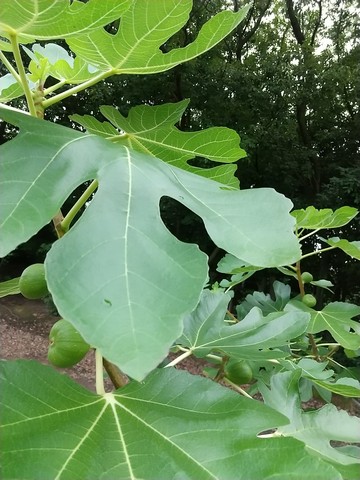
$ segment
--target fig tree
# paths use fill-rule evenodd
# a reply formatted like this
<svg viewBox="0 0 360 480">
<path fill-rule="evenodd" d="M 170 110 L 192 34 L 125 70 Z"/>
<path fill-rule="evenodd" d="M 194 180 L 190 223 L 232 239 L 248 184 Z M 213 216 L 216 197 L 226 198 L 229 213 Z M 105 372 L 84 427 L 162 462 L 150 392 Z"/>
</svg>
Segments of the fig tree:
<svg viewBox="0 0 360 480">
<path fill-rule="evenodd" d="M 317 302 L 316 298 L 312 295 L 310 294 L 306 294 L 302 297 L 302 301 L 307 307 L 311 308 L 315 306 Z"/>
<path fill-rule="evenodd" d="M 45 277 L 45 270 L 43 264 L 38 263 L 29 266 L 23 271 L 19 281 L 19 286 L 20 292 L 25 298 L 32 299 L 38 299 L 44 297 L 48 292 L 47 285 Z"/>
<path fill-rule="evenodd" d="M 244 360 L 239 360 L 231 361 L 231 359 L 224 369 L 225 377 L 235 384 L 242 385 L 250 382 L 253 377 L 253 373 L 249 363 Z"/>
<path fill-rule="evenodd" d="M 61 319 L 54 324 L 49 333 L 49 339 L 48 358 L 49 362 L 55 366 L 63 368 L 71 367 L 81 361 L 90 348 L 90 344 L 86 343 L 78 331 L 73 326 L 71 323 L 63 319 Z"/>
</svg>

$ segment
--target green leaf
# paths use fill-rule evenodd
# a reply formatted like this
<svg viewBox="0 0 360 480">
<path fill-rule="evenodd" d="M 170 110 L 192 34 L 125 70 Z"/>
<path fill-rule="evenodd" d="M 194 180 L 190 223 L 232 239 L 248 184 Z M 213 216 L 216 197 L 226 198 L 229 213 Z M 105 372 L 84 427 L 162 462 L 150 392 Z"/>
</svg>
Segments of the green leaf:
<svg viewBox="0 0 360 480">
<path fill-rule="evenodd" d="M 274 301 L 269 294 L 265 294 L 262 292 L 255 292 L 246 296 L 245 300 L 238 305 L 236 309 L 237 313 L 239 319 L 243 319 L 250 311 L 254 307 L 258 307 L 264 316 L 268 315 L 270 313 L 283 311 L 290 298 L 291 290 L 290 286 L 284 284 L 276 280 L 273 284 L 275 299 Z"/>
<path fill-rule="evenodd" d="M 100 185 L 92 202 L 76 225 L 60 240 L 54 244 L 46 259 L 48 286 L 60 314 L 74 325 L 88 343 L 100 349 L 105 357 L 134 378 L 141 379 L 165 357 L 168 349 L 181 332 L 183 315 L 195 308 L 207 279 L 207 259 L 197 246 L 180 242 L 166 229 L 160 217 L 159 204 L 161 197 L 168 196 L 178 200 L 201 217 L 210 236 L 218 246 L 251 263 L 265 266 L 282 263 L 288 264 L 299 258 L 299 245 L 292 232 L 293 220 L 288 213 L 292 203 L 271 189 L 227 190 L 221 184 L 173 167 L 153 157 L 134 152 L 95 136 L 88 135 L 2 107 L 3 116 L 22 127 L 16 138 L 0 147 L 0 183 L 6 184 L 0 210 L 1 251 L 4 255 L 31 236 L 54 217 L 65 200 L 78 185 L 96 177 Z"/>
<path fill-rule="evenodd" d="M 24 92 L 20 84 L 16 80 L 11 73 L 5 75 L 0 78 L 0 102 L 6 103 L 13 99 L 23 95 Z"/>
<path fill-rule="evenodd" d="M 226 254 L 219 262 L 217 266 L 217 271 L 223 273 L 232 274 L 230 280 L 225 279 L 221 280 L 220 285 L 221 287 L 229 289 L 245 281 L 257 271 L 261 270 L 263 268 L 251 265 L 241 260 L 230 254 Z"/>
<path fill-rule="evenodd" d="M 330 445 L 330 441 L 358 442 L 360 427 L 360 419 L 352 416 L 344 411 L 338 411 L 335 406 L 329 404 L 316 411 L 303 411 L 300 406 L 298 387 L 300 372 L 292 372 L 278 373 L 271 378 L 271 386 L 269 390 L 263 383 L 259 388 L 266 404 L 288 417 L 290 424 L 278 428 L 278 433 L 284 436 L 296 438 L 304 442 L 308 450 L 334 464 L 344 465 L 359 464 L 360 460 Z M 353 446 L 358 452 L 360 448 Z"/>
<path fill-rule="evenodd" d="M 356 350 L 346 349 L 344 349 L 344 351 L 345 355 L 349 358 L 355 358 L 359 356 L 360 356 L 360 348 Z"/>
<path fill-rule="evenodd" d="M 316 384 L 325 389 L 345 397 L 360 397 L 360 382 L 354 379 L 350 378 L 341 378 L 334 382 L 328 382 L 317 380 L 313 380 Z"/>
<path fill-rule="evenodd" d="M 2 463 L 4 479 L 33 479 L 41 477 L 75 480 L 82 480 L 86 478 L 164 480 L 171 478 L 208 480 L 235 478 L 241 480 L 256 479 L 270 480 L 275 477 L 280 480 L 296 480 L 301 477 L 313 480 L 320 478 L 342 480 L 334 468 L 308 454 L 300 442 L 289 438 L 257 438 L 258 433 L 284 423 L 283 416 L 259 402 L 247 399 L 211 381 L 172 369 L 158 370 L 142 383 L 133 382 L 118 391 L 99 396 L 86 390 L 64 375 L 36 362 L 1 362 L 2 390 L 1 427 L 3 454 Z"/>
<path fill-rule="evenodd" d="M 295 210 L 290 213 L 296 218 L 297 228 L 301 228 L 313 230 L 328 228 L 338 228 L 347 224 L 358 214 L 358 210 L 352 207 L 342 207 L 334 211 L 330 209 L 321 209 L 319 210 L 312 206 L 310 206 L 305 209 Z"/>
<path fill-rule="evenodd" d="M 308 328 L 308 332 L 314 334 L 325 330 L 329 331 L 335 340 L 346 349 L 355 350 L 360 347 L 360 324 L 350 319 L 360 314 L 360 307 L 356 305 L 342 302 L 333 302 L 326 305 L 322 311 L 317 311 L 305 306 L 303 302 L 296 300 L 292 300 L 288 305 L 289 309 L 299 310 L 310 313 L 311 319 Z"/>
<path fill-rule="evenodd" d="M 217 271 L 221 273 L 232 274 L 243 273 L 247 273 L 250 271 L 256 271 L 261 269 L 261 268 L 248 264 L 242 260 L 241 260 L 230 254 L 226 254 L 219 262 L 217 266 Z"/>
<path fill-rule="evenodd" d="M 290 339 L 302 334 L 305 330 L 309 319 L 308 315 L 298 315 L 279 313 L 271 314 L 264 318 L 260 309 L 254 307 L 243 320 L 231 326 L 224 324 L 224 320 L 230 296 L 222 293 L 205 290 L 196 309 L 185 317 L 183 334 L 177 342 L 189 348 L 198 356 L 205 356 L 213 350 L 220 350 L 226 354 L 235 358 L 254 359 L 275 358 L 284 357 L 288 353 L 277 350 L 270 350 L 286 345 Z"/>
<path fill-rule="evenodd" d="M 44 47 L 39 44 L 34 44 L 32 47 L 33 52 L 25 47 L 23 47 L 28 53 L 33 60 L 29 65 L 29 69 L 32 73 L 32 80 L 35 81 L 34 76 L 37 70 L 36 66 L 42 63 L 46 63 L 46 70 L 47 76 L 50 76 L 66 83 L 75 84 L 84 82 L 92 78 L 97 75 L 98 71 L 93 67 L 77 57 L 73 57 L 63 48 L 57 44 L 49 43 L 44 46 Z"/>
<path fill-rule="evenodd" d="M 325 240 L 330 246 L 334 246 L 341 249 L 342 250 L 348 255 L 359 260 L 360 260 L 360 241 L 356 241 L 350 242 L 348 240 L 337 238 L 339 237 L 335 237 Z"/>
<path fill-rule="evenodd" d="M 130 0 L 104 0 L 100 2 L 96 0 L 89 0 L 85 3 L 78 1 L 71 2 L 52 0 L 9 0 L 0 0 L 0 35 L 8 39 L 10 34 L 19 36 L 19 43 L 28 43 L 36 40 L 45 40 L 63 38 L 80 35 L 84 33 L 93 31 L 118 19 L 132 3 Z"/>
<path fill-rule="evenodd" d="M 126 119 L 116 108 L 109 106 L 101 106 L 100 111 L 111 123 L 99 121 L 88 115 L 83 116 L 74 115 L 69 118 L 86 128 L 88 132 L 109 138 L 114 142 L 127 146 L 137 151 L 150 154 L 180 168 L 221 182 L 231 186 L 238 187 L 238 180 L 233 176 L 237 166 L 219 166 L 207 169 L 190 166 L 187 161 L 199 156 L 220 163 L 229 163 L 234 162 L 245 156 L 245 151 L 238 147 L 240 139 L 237 133 L 231 129 L 220 127 L 215 127 L 196 132 L 183 132 L 174 127 L 174 123 L 178 123 L 189 102 L 187 99 L 177 103 L 154 106 L 138 106 L 131 109 Z"/>
<path fill-rule="evenodd" d="M 312 359 L 307 358 L 303 358 L 298 362 L 295 363 L 295 361 L 279 359 L 280 364 L 290 371 L 295 371 L 300 369 L 302 377 L 306 377 L 312 379 L 321 380 L 325 380 L 329 378 L 334 374 L 334 370 L 328 370 L 326 369 L 328 362 L 319 362 Z"/>
<path fill-rule="evenodd" d="M 327 287 L 331 287 L 334 286 L 333 283 L 327 280 L 323 279 L 319 280 L 318 280 L 310 282 L 310 284 L 315 286 L 321 288 L 325 289 L 333 293 L 333 291 L 329 288 Z"/>
<path fill-rule="evenodd" d="M 0 283 L 0 298 L 10 295 L 17 294 L 21 293 L 20 292 L 19 285 L 19 281 L 20 277 L 9 280 Z"/>
<path fill-rule="evenodd" d="M 245 17 L 249 9 L 248 5 L 235 13 L 228 11 L 222 11 L 209 20 L 201 29 L 195 41 L 182 48 L 176 48 L 164 54 L 159 48 L 186 24 L 192 7 L 192 0 L 134 0 L 131 6 L 122 16 L 118 31 L 115 35 L 110 34 L 103 29 L 99 29 L 91 33 L 74 37 L 68 40 L 69 47 L 79 56 L 92 65 L 102 71 L 111 71 L 118 74 L 124 73 L 131 74 L 146 74 L 155 73 L 167 70 L 179 64 L 192 59 L 209 50 L 229 34 Z"/>
</svg>

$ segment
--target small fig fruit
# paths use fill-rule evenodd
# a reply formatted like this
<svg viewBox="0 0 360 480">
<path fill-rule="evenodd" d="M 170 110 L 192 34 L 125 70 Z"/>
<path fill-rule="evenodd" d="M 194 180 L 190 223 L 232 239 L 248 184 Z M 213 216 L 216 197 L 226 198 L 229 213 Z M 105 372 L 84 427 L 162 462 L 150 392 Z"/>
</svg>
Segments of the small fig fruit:
<svg viewBox="0 0 360 480">
<path fill-rule="evenodd" d="M 312 295 L 310 294 L 306 294 L 302 297 L 302 301 L 307 307 L 311 308 L 315 306 L 317 302 L 316 298 Z"/>
<path fill-rule="evenodd" d="M 309 283 L 313 281 L 313 275 L 309 272 L 303 272 L 301 276 L 303 283 Z"/>
<path fill-rule="evenodd" d="M 49 340 L 50 342 L 48 350 L 48 361 L 55 366 L 63 368 L 71 367 L 81 361 L 86 354 L 90 350 L 90 345 L 86 343 L 78 331 L 73 326 L 71 323 L 63 319 L 61 319 L 54 324 L 49 333 Z"/>
<path fill-rule="evenodd" d="M 229 380 L 235 384 L 240 385 L 246 384 L 250 382 L 253 377 L 253 373 L 249 363 L 244 360 L 233 360 L 235 361 L 230 360 L 226 366 L 224 371 L 225 375 Z"/>
<path fill-rule="evenodd" d="M 25 298 L 30 299 L 38 299 L 44 297 L 48 292 L 47 285 L 45 277 L 45 269 L 43 264 L 38 263 L 31 265 L 24 270 L 20 278 L 19 282 L 19 286 L 20 292 Z"/>
</svg>

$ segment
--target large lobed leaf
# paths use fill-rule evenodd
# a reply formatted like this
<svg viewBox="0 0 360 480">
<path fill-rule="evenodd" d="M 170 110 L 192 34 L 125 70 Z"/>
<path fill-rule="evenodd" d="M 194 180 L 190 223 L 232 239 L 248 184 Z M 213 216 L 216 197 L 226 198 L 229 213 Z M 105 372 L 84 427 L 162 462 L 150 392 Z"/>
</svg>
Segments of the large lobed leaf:
<svg viewBox="0 0 360 480">
<path fill-rule="evenodd" d="M 358 214 L 358 210 L 356 208 L 345 206 L 334 211 L 330 209 L 317 209 L 312 206 L 310 206 L 305 209 L 295 210 L 291 213 L 296 219 L 297 227 L 307 229 L 323 229 L 338 228 L 347 224 Z"/>
<path fill-rule="evenodd" d="M 26 240 L 54 217 L 62 203 L 77 186 L 86 180 L 97 178 L 100 189 L 80 220 L 60 241 L 56 242 L 47 257 L 46 265 L 48 285 L 60 313 L 78 329 L 87 342 L 99 348 L 105 356 L 134 378 L 141 379 L 162 360 L 173 341 L 181 334 L 182 317 L 196 306 L 207 277 L 206 257 L 196 246 L 179 242 L 166 228 L 160 218 L 159 203 L 162 196 L 169 196 L 182 203 L 201 217 L 210 236 L 218 246 L 252 264 L 266 266 L 292 263 L 300 257 L 298 242 L 293 234 L 293 219 L 288 213 L 292 203 L 271 189 L 241 191 L 224 189 L 221 184 L 173 167 L 153 157 L 143 155 L 95 136 L 87 135 L 19 113 L 2 107 L 3 118 L 21 126 L 21 132 L 16 138 L 1 147 L 0 186 L 4 192 L 0 209 L 1 251 L 4 255 Z"/>
<path fill-rule="evenodd" d="M 254 307 L 259 308 L 264 316 L 268 315 L 275 312 L 282 312 L 289 301 L 290 300 L 291 290 L 290 286 L 274 280 L 273 287 L 275 299 L 273 300 L 270 295 L 263 292 L 256 291 L 252 294 L 246 295 L 245 300 L 240 303 L 236 308 L 237 315 L 238 319 L 243 319 L 250 311 Z"/>
<path fill-rule="evenodd" d="M 282 435 L 296 438 L 304 442 L 308 449 L 336 466 L 347 466 L 358 471 L 360 462 L 360 448 L 353 445 L 353 452 L 356 451 L 357 457 L 348 454 L 341 449 L 331 445 L 330 441 L 338 441 L 354 443 L 358 441 L 360 426 L 360 418 L 352 417 L 345 411 L 338 411 L 334 405 L 328 404 L 318 410 L 304 411 L 301 408 L 298 385 L 300 374 L 300 370 L 293 372 L 278 373 L 271 378 L 271 389 L 262 384 L 259 387 L 266 404 L 288 417 L 291 424 L 279 427 L 278 432 Z"/>
<path fill-rule="evenodd" d="M 10 34 L 18 36 L 21 43 L 31 42 L 35 39 L 42 40 L 65 38 L 82 34 L 95 30 L 119 18 L 131 5 L 131 0 L 91 0 L 84 3 L 77 0 L 72 2 L 55 0 L 0 0 L 0 36 L 8 39 Z"/>
<path fill-rule="evenodd" d="M 309 319 L 309 315 L 280 312 L 263 317 L 261 310 L 255 306 L 240 322 L 230 326 L 225 324 L 224 320 L 230 296 L 226 294 L 204 290 L 199 303 L 194 311 L 185 316 L 183 333 L 177 342 L 189 348 L 198 356 L 205 356 L 213 350 L 218 350 L 235 358 L 257 359 L 285 357 L 287 353 L 276 348 L 283 347 L 292 339 L 305 332 Z"/>
<path fill-rule="evenodd" d="M 351 318 L 360 315 L 360 307 L 356 305 L 344 302 L 332 302 L 325 306 L 321 311 L 317 311 L 306 306 L 303 302 L 296 300 L 291 300 L 287 307 L 290 310 L 299 310 L 310 313 L 311 318 L 307 332 L 315 334 L 325 330 L 329 331 L 336 341 L 345 348 L 352 350 L 357 350 L 360 346 L 360 324 Z"/>
<path fill-rule="evenodd" d="M 70 118 L 85 127 L 88 132 L 99 135 L 143 153 L 148 153 L 167 162 L 172 165 L 183 169 L 224 183 L 228 186 L 238 187 L 238 181 L 234 176 L 235 166 L 229 166 L 221 165 L 206 169 L 195 167 L 188 164 L 188 160 L 198 157 L 203 157 L 215 162 L 226 163 L 235 162 L 246 155 L 244 150 L 238 147 L 240 139 L 235 131 L 224 127 L 215 127 L 200 131 L 183 132 L 174 127 L 174 124 L 180 121 L 181 117 L 189 102 L 187 99 L 177 103 L 154 106 L 138 106 L 131 109 L 127 118 L 122 115 L 116 108 L 109 106 L 101 106 L 100 111 L 110 122 L 101 122 L 90 116 L 72 115 Z"/>
<path fill-rule="evenodd" d="M 334 246 L 341 249 L 343 251 L 348 255 L 359 260 L 360 260 L 360 241 L 355 241 L 349 242 L 349 241 L 345 239 L 341 239 L 338 237 L 335 237 L 325 240 L 330 246 Z"/>
<path fill-rule="evenodd" d="M 113 35 L 101 29 L 68 40 L 70 48 L 80 57 L 100 70 L 116 73 L 139 74 L 146 74 L 155 73 L 167 70 L 180 63 L 191 60 L 212 48 L 231 32 L 245 17 L 249 9 L 248 5 L 237 12 L 223 11 L 214 16 L 203 26 L 194 42 L 182 48 L 177 48 L 163 54 L 160 48 L 167 40 L 184 26 L 188 19 L 192 6 L 192 0 L 134 0 L 130 8 L 123 14 L 117 33 Z"/>
<path fill-rule="evenodd" d="M 343 377 L 334 382 L 332 378 L 334 374 L 334 370 L 327 369 L 328 361 L 319 362 L 309 358 L 302 358 L 299 362 L 295 363 L 294 361 L 280 359 L 279 362 L 285 369 L 290 371 L 301 370 L 301 376 L 311 380 L 315 384 L 331 392 L 348 397 L 360 397 L 360 385 L 359 381 L 353 378 Z"/>
<path fill-rule="evenodd" d="M 284 417 L 257 401 L 246 399 L 208 380 L 172 369 L 158 370 L 141 383 L 133 382 L 116 392 L 99 396 L 84 389 L 68 378 L 36 361 L 1 362 L 2 397 L 1 424 L 3 447 L 3 478 L 18 480 L 40 478 L 64 480 L 103 479 L 141 479 L 166 480 L 170 478 L 239 480 L 262 479 L 296 480 L 302 478 L 313 480 L 324 478 L 335 480 L 341 479 L 334 468 L 308 454 L 300 442 L 289 438 L 257 438 L 258 433 L 284 423 Z"/>
</svg>

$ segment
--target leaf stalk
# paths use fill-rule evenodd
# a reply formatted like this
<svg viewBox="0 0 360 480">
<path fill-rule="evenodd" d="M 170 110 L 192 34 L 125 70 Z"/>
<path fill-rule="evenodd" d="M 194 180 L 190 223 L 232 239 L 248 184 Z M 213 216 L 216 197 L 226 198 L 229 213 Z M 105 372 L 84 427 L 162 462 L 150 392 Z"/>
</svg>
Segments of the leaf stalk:
<svg viewBox="0 0 360 480">
<path fill-rule="evenodd" d="M 311 256 L 319 254 L 324 252 L 327 251 L 337 248 L 337 246 L 332 246 L 325 248 L 314 251 L 304 255 L 301 258 L 302 260 Z"/>
<path fill-rule="evenodd" d="M 20 76 L 18 73 L 8 60 L 2 51 L 0 49 L 0 58 L 3 63 L 8 70 L 13 76 L 20 85 L 23 86 L 21 80 Z"/>
<path fill-rule="evenodd" d="M 11 43 L 13 50 L 14 57 L 18 71 L 18 78 L 16 77 L 18 81 L 22 87 L 24 91 L 30 114 L 35 117 L 37 117 L 37 113 L 33 98 L 32 92 L 31 92 L 25 70 L 22 60 L 18 42 L 17 41 L 16 35 L 9 35 Z"/>
<path fill-rule="evenodd" d="M 98 180 L 93 180 L 91 184 L 87 188 L 85 191 L 79 198 L 61 222 L 61 227 L 64 233 L 68 231 L 73 220 L 77 214 L 86 202 L 91 196 L 98 187 Z"/>
<path fill-rule="evenodd" d="M 57 103 L 62 100 L 79 92 L 88 88 L 110 76 L 114 73 L 112 70 L 105 72 L 103 72 L 89 80 L 67 90 L 54 96 L 50 99 L 44 100 L 43 104 L 44 108 L 46 108 Z"/>
<path fill-rule="evenodd" d="M 103 358 L 100 352 L 100 350 L 96 349 L 95 352 L 96 375 L 96 393 L 99 395 L 104 395 L 105 393 L 104 383 L 103 368 Z"/>
<path fill-rule="evenodd" d="M 172 361 L 165 366 L 164 368 L 172 367 L 176 365 L 186 358 L 192 355 L 192 350 L 187 350 L 182 354 L 177 357 Z"/>
</svg>

